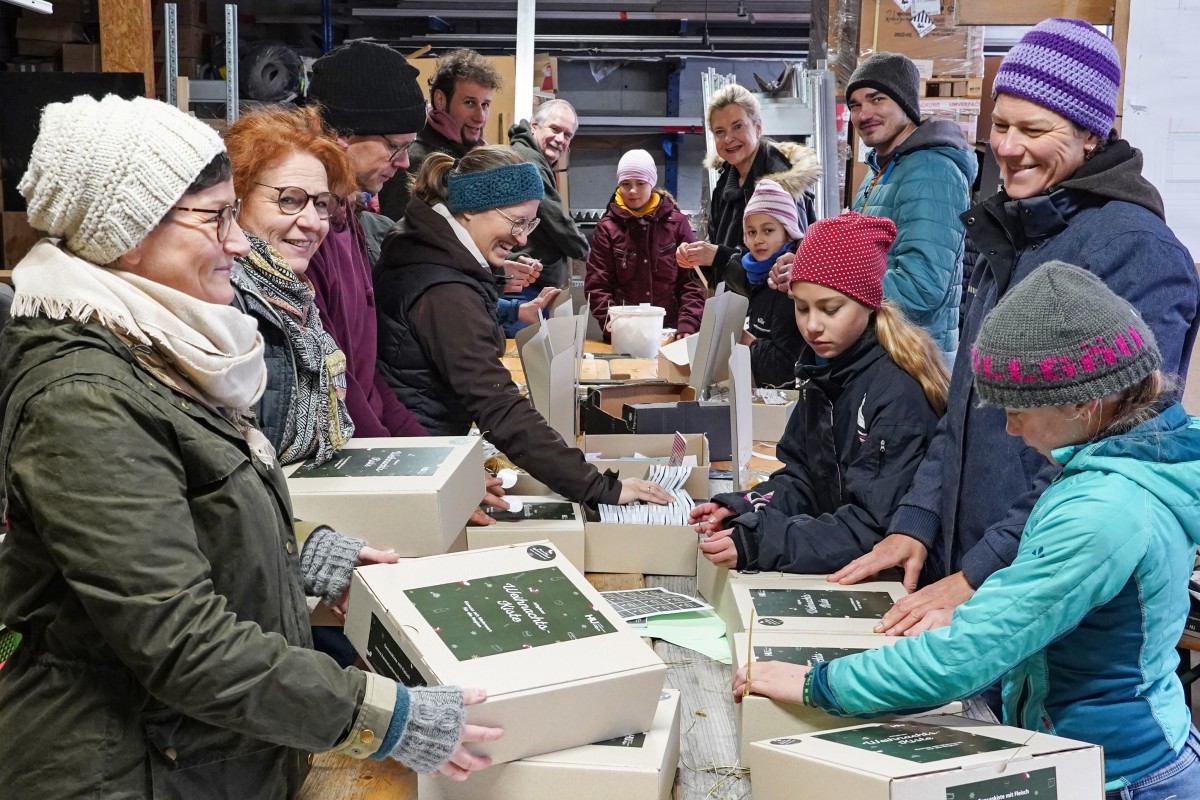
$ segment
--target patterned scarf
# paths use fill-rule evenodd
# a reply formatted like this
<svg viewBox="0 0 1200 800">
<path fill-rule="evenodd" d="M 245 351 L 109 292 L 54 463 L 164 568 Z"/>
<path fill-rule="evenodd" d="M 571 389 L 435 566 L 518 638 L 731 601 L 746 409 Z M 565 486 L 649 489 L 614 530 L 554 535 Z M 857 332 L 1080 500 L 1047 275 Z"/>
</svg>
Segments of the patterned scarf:
<svg viewBox="0 0 1200 800">
<path fill-rule="evenodd" d="M 324 331 L 314 299 L 314 290 L 310 282 L 294 273 L 283 256 L 262 239 L 246 234 L 252 250 L 246 257 L 237 259 L 255 294 L 275 311 L 276 321 L 288 341 L 295 370 L 295 392 L 287 414 L 280 462 L 285 465 L 311 457 L 318 463 L 324 463 L 353 436 L 354 428 L 346 407 L 346 358 L 331 336 Z"/>
</svg>

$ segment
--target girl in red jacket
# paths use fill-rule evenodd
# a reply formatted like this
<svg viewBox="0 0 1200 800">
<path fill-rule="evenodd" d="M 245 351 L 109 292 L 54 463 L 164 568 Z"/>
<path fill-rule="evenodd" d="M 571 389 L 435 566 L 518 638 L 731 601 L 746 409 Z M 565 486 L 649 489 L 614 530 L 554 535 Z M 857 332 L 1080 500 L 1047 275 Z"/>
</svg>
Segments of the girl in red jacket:
<svg viewBox="0 0 1200 800">
<path fill-rule="evenodd" d="M 680 243 L 695 241 L 692 227 L 669 193 L 657 187 L 657 170 L 652 157 L 647 151 L 638 149 L 627 152 L 620 160 L 617 171 L 618 187 L 594 233 L 586 266 L 585 286 L 592 313 L 604 331 L 605 342 L 610 340 L 606 327 L 609 306 L 648 303 L 665 309 L 664 326 L 675 329 L 677 337 L 698 332 L 705 299 L 704 288 L 694 281 L 689 271 L 678 269 L 674 252 Z"/>
</svg>

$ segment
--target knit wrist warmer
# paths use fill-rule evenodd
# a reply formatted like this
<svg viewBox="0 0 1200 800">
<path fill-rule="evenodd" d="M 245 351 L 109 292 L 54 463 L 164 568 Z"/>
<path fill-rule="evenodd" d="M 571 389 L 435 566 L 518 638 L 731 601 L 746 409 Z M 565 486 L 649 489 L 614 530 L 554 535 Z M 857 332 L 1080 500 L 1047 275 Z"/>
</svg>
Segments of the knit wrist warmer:
<svg viewBox="0 0 1200 800">
<path fill-rule="evenodd" d="M 330 608 L 336 604 L 349 584 L 352 571 L 358 564 L 359 553 L 366 543 L 364 539 L 349 537 L 327 527 L 320 527 L 309 536 L 301 554 L 301 566 L 304 588 L 307 595 L 320 597 Z"/>
<path fill-rule="evenodd" d="M 466 717 L 462 689 L 455 686 L 408 688 L 409 700 L 408 719 L 398 742 L 389 755 L 417 773 L 426 774 L 434 772 L 449 759 L 460 740 Z"/>
</svg>

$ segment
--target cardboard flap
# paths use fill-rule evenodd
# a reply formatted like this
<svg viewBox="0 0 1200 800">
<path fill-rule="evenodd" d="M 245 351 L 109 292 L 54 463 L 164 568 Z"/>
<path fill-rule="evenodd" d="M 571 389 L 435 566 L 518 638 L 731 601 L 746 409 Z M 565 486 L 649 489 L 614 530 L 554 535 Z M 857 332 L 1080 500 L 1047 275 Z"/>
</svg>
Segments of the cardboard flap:
<svg viewBox="0 0 1200 800">
<path fill-rule="evenodd" d="M 551 427 L 563 437 L 564 441 L 573 442 L 576 434 L 575 387 L 579 378 L 579 365 L 586 328 L 586 317 L 579 314 L 541 320 L 541 321 L 518 332 L 516 339 L 531 402 Z"/>
<path fill-rule="evenodd" d="M 674 341 L 661 347 L 660 352 L 666 359 L 677 366 L 681 367 L 689 365 L 696 345 L 697 334 L 691 334 L 686 337 Z"/>
<path fill-rule="evenodd" d="M 727 379 L 731 336 L 739 337 L 744 328 L 748 310 L 749 299 L 731 291 L 727 291 L 724 283 L 718 285 L 716 294 L 706 301 L 694 351 L 691 361 L 692 367 L 688 383 L 702 398 L 707 396 L 708 386 Z"/>
<path fill-rule="evenodd" d="M 752 455 L 753 441 L 753 426 L 751 404 L 752 382 L 749 346 L 738 344 L 735 335 L 731 335 L 731 354 L 728 362 L 731 386 L 730 403 L 730 418 L 733 476 L 735 489 L 740 490 L 748 488 L 748 466 Z"/>
</svg>

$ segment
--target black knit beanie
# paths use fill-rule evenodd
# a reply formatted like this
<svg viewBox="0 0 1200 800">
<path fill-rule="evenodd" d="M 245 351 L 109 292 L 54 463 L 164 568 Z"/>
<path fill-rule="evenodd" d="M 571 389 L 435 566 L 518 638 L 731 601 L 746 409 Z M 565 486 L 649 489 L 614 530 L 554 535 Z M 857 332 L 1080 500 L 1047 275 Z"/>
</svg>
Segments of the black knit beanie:
<svg viewBox="0 0 1200 800">
<path fill-rule="evenodd" d="M 332 50 L 314 63 L 308 93 L 308 99 L 320 104 L 325 122 L 340 134 L 352 135 L 403 134 L 417 132 L 423 128 L 426 118 L 426 104 L 417 79 L 419 73 L 400 53 L 385 45 L 363 40 L 354 40 Z"/>
<path fill-rule="evenodd" d="M 920 74 L 914 62 L 902 54 L 886 52 L 880 52 L 872 55 L 861 63 L 853 73 L 847 85 L 845 95 L 847 101 L 856 90 L 865 87 L 879 90 L 895 101 L 914 124 L 920 124 L 919 98 L 920 88 Z"/>
</svg>

